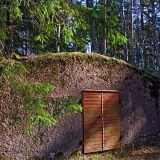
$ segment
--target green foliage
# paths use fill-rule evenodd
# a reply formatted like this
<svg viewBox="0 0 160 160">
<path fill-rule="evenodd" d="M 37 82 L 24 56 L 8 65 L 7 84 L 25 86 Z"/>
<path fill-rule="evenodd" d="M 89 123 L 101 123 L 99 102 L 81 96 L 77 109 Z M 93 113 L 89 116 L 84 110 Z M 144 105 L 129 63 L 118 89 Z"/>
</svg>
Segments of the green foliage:
<svg viewBox="0 0 160 160">
<path fill-rule="evenodd" d="M 73 113 L 77 113 L 77 111 L 82 111 L 82 107 L 79 105 L 77 103 L 80 98 L 79 96 L 75 97 L 77 96 L 67 96 L 69 97 L 59 98 L 55 98 L 57 99 L 49 98 L 51 99 L 47 102 L 49 102 L 47 106 L 49 107 L 47 108 L 51 108 L 53 109 L 52 113 L 51 113 L 53 117 L 57 117 L 64 116 L 67 114 Z"/>
<path fill-rule="evenodd" d="M 102 39 L 106 39 L 107 49 L 109 49 L 112 47 L 120 45 L 127 42 L 127 40 L 120 32 L 119 28 L 118 27 L 119 23 L 118 12 L 117 14 L 118 7 L 116 3 L 117 2 L 108 2 L 108 4 L 109 5 L 105 6 L 102 4 L 98 4 L 97 6 L 88 9 L 88 12 L 90 16 L 89 20 L 90 22 L 90 33 L 89 35 L 91 40 L 94 39 L 98 39 L 101 41 Z M 92 35 L 93 31 L 95 35 L 94 36 Z M 91 25 L 93 24 L 93 21 L 95 26 Z M 98 41 L 97 43 L 99 43 Z"/>
<path fill-rule="evenodd" d="M 0 3 L 0 40 L 5 47 L 4 53 L 7 47 L 8 51 L 5 54 L 12 54 L 8 52 L 20 53 L 20 50 L 17 48 L 22 48 L 23 52 L 27 52 L 24 47 L 27 47 L 29 51 L 36 54 L 41 53 L 48 51 L 57 51 L 57 46 L 60 46 L 61 51 L 73 51 L 73 47 L 72 43 L 74 43 L 76 50 L 80 51 L 84 51 L 87 43 L 87 39 L 90 38 L 92 39 L 92 36 L 90 32 L 92 25 L 91 21 L 96 21 L 96 25 L 97 29 L 95 31 L 99 37 L 107 38 L 104 32 L 105 25 L 108 32 L 113 26 L 115 31 L 117 30 L 117 13 L 112 13 L 111 11 L 113 7 L 117 7 L 115 2 L 111 3 L 110 7 L 105 8 L 104 5 L 100 4 L 93 8 L 87 8 L 79 3 L 74 3 L 70 1 L 66 2 L 61 0 L 45 0 L 47 1 L 41 0 L 40 1 L 34 0 L 27 0 L 21 1 L 14 0 L 10 1 L 5 1 L 4 3 Z M 124 42 L 124 38 L 118 34 L 118 39 L 116 39 L 117 33 L 112 31 L 112 38 L 110 37 L 108 41 L 113 40 L 113 43 L 109 43 L 112 45 L 120 44 L 120 42 Z M 107 14 L 106 21 L 105 23 L 104 16 L 107 10 Z M 57 27 L 61 28 L 60 29 L 60 35 L 58 35 Z"/>
<path fill-rule="evenodd" d="M 5 39 L 6 40 L 8 37 L 7 36 L 7 32 L 6 34 L 7 31 L 5 27 L 3 26 L 5 25 L 0 24 L 0 39 L 3 43 Z"/>
<path fill-rule="evenodd" d="M 30 44 L 27 46 L 29 50 L 35 53 L 43 52 L 52 50 L 56 51 L 55 45 L 61 44 L 61 51 L 65 50 L 69 48 L 70 42 L 75 42 L 77 47 L 84 48 L 86 41 L 85 37 L 86 37 L 85 31 L 88 26 L 86 22 L 85 16 L 86 8 L 70 1 L 67 3 L 64 1 L 58 0 L 54 1 L 50 0 L 45 1 L 41 0 L 40 1 L 32 0 L 27 0 L 21 1 L 14 0 L 10 1 L 7 1 L 0 5 L 0 21 L 0 41 L 2 41 L 5 46 L 12 43 L 11 50 L 18 53 L 17 48 L 23 48 L 22 42 Z M 60 38 L 58 37 L 57 28 L 60 25 Z M 76 11 L 79 10 L 80 12 Z"/>
<path fill-rule="evenodd" d="M 0 52 L 0 60 L 3 59 L 4 55 L 4 54 L 1 50 Z"/>
<path fill-rule="evenodd" d="M 115 29 L 109 28 L 111 29 L 108 29 L 107 39 L 108 43 L 108 44 L 113 45 L 120 45 L 127 42 L 127 38 L 120 34 L 120 32 L 119 32 Z"/>
<path fill-rule="evenodd" d="M 62 115 L 65 115 L 74 112 L 76 113 L 78 110 L 82 111 L 82 107 L 77 104 L 77 99 L 76 99 L 72 97 L 64 98 L 66 99 L 57 100 L 50 98 L 50 92 L 53 88 L 53 85 L 41 82 L 36 82 L 28 81 L 25 75 L 28 71 L 22 63 L 18 62 L 12 60 L 12 61 L 7 62 L 1 73 L 0 78 L 0 92 L 4 98 L 6 93 L 4 88 L 8 88 L 10 93 L 10 97 L 8 101 L 6 101 L 7 107 L 11 107 L 16 114 L 13 114 L 12 117 L 15 123 L 17 122 L 21 122 L 24 126 L 23 128 L 23 132 L 28 134 L 32 134 L 36 132 L 40 133 L 39 132 L 42 127 L 55 124 L 57 122 L 56 118 Z M 52 107 L 53 111 L 51 114 L 49 111 Z M 23 118 L 21 117 L 24 116 Z"/>
<path fill-rule="evenodd" d="M 13 58 L 17 59 L 21 59 L 20 58 L 19 54 L 18 54 L 14 52 L 13 53 L 12 51 L 11 58 L 15 59 Z"/>
</svg>

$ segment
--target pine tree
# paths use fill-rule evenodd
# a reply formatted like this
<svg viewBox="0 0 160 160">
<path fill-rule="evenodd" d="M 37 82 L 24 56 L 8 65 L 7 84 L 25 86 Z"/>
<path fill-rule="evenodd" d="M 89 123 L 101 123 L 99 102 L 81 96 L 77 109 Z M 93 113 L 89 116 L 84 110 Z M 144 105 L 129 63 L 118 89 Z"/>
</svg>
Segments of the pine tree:
<svg viewBox="0 0 160 160">
<path fill-rule="evenodd" d="M 7 0 L 9 1 L 1 2 L 0 7 L 0 16 L 1 14 L 0 23 L 1 27 L 0 32 L 0 40 L 4 47 L 3 51 L 7 56 L 13 52 L 19 52 L 22 54 L 28 54 L 28 52 L 36 54 L 37 52 L 41 52 L 49 50 L 52 51 L 56 51 L 56 46 L 60 46 L 62 52 L 71 44 L 69 43 L 74 41 L 78 47 L 83 48 L 86 43 L 86 39 L 84 40 L 85 31 L 89 25 L 85 22 L 84 16 L 87 11 L 84 7 L 75 4 L 69 1 L 67 2 L 59 0 L 54 1 L 52 0 L 43 0 L 39 1 L 35 0 L 29 0 L 19 1 L 15 0 L 11 1 Z M 58 32 L 57 29 L 58 25 L 60 29 L 59 37 L 57 36 Z M 76 12 L 78 8 L 79 12 Z"/>
</svg>

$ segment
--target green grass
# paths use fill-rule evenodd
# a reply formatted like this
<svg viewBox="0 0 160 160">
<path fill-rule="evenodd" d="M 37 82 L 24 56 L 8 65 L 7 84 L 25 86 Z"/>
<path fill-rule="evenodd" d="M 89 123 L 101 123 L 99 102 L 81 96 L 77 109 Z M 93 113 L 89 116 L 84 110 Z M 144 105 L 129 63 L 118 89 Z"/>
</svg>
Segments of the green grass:
<svg viewBox="0 0 160 160">
<path fill-rule="evenodd" d="M 110 158 L 110 159 L 115 157 L 110 153 L 106 152 L 105 152 L 103 156 L 106 158 Z"/>
<path fill-rule="evenodd" d="M 83 154 L 78 156 L 74 155 L 71 155 L 73 156 L 65 159 L 67 160 L 153 160 L 160 160 L 160 151 L 159 147 L 147 146 L 139 146 L 133 150 L 132 147 L 128 146 L 120 149 L 111 150 L 100 153 L 87 154 Z"/>
<path fill-rule="evenodd" d="M 90 156 L 91 160 L 101 160 L 101 158 L 100 154 L 93 154 Z"/>
</svg>

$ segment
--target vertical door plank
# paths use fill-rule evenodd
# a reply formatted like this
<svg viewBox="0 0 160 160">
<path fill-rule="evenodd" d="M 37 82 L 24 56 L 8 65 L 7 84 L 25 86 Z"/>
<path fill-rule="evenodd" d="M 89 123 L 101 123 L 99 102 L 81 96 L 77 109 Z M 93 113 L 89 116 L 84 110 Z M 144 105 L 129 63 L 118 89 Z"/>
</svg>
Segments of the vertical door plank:
<svg viewBox="0 0 160 160">
<path fill-rule="evenodd" d="M 101 115 L 101 93 L 92 91 L 94 92 L 83 92 L 83 106 L 84 124 L 84 153 L 88 153 L 102 151 L 102 125 L 101 118 L 98 116 Z"/>
<path fill-rule="evenodd" d="M 120 115 L 119 98 L 119 94 L 118 92 L 116 93 L 103 93 L 102 100 L 103 107 L 104 113 L 104 146 L 104 150 L 114 149 L 115 148 L 119 148 L 120 146 L 120 141 L 119 143 L 120 135 Z"/>
</svg>

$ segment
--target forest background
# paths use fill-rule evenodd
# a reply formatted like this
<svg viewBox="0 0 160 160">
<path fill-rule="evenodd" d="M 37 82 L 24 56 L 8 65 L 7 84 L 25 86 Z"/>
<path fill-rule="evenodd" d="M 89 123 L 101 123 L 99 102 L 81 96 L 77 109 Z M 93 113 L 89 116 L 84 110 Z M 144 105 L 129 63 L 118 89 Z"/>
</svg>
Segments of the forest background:
<svg viewBox="0 0 160 160">
<path fill-rule="evenodd" d="M 159 68 L 160 62 L 160 0 L 114 0 L 116 1 L 108 0 L 82 0 L 80 1 L 64 0 L 3 0 L 0 3 L 0 55 L 8 58 L 15 53 L 22 55 L 33 55 L 44 54 L 48 52 L 74 52 L 78 51 L 85 52 L 94 52 L 121 59 L 136 66 L 153 73 L 160 74 Z"/>
</svg>

